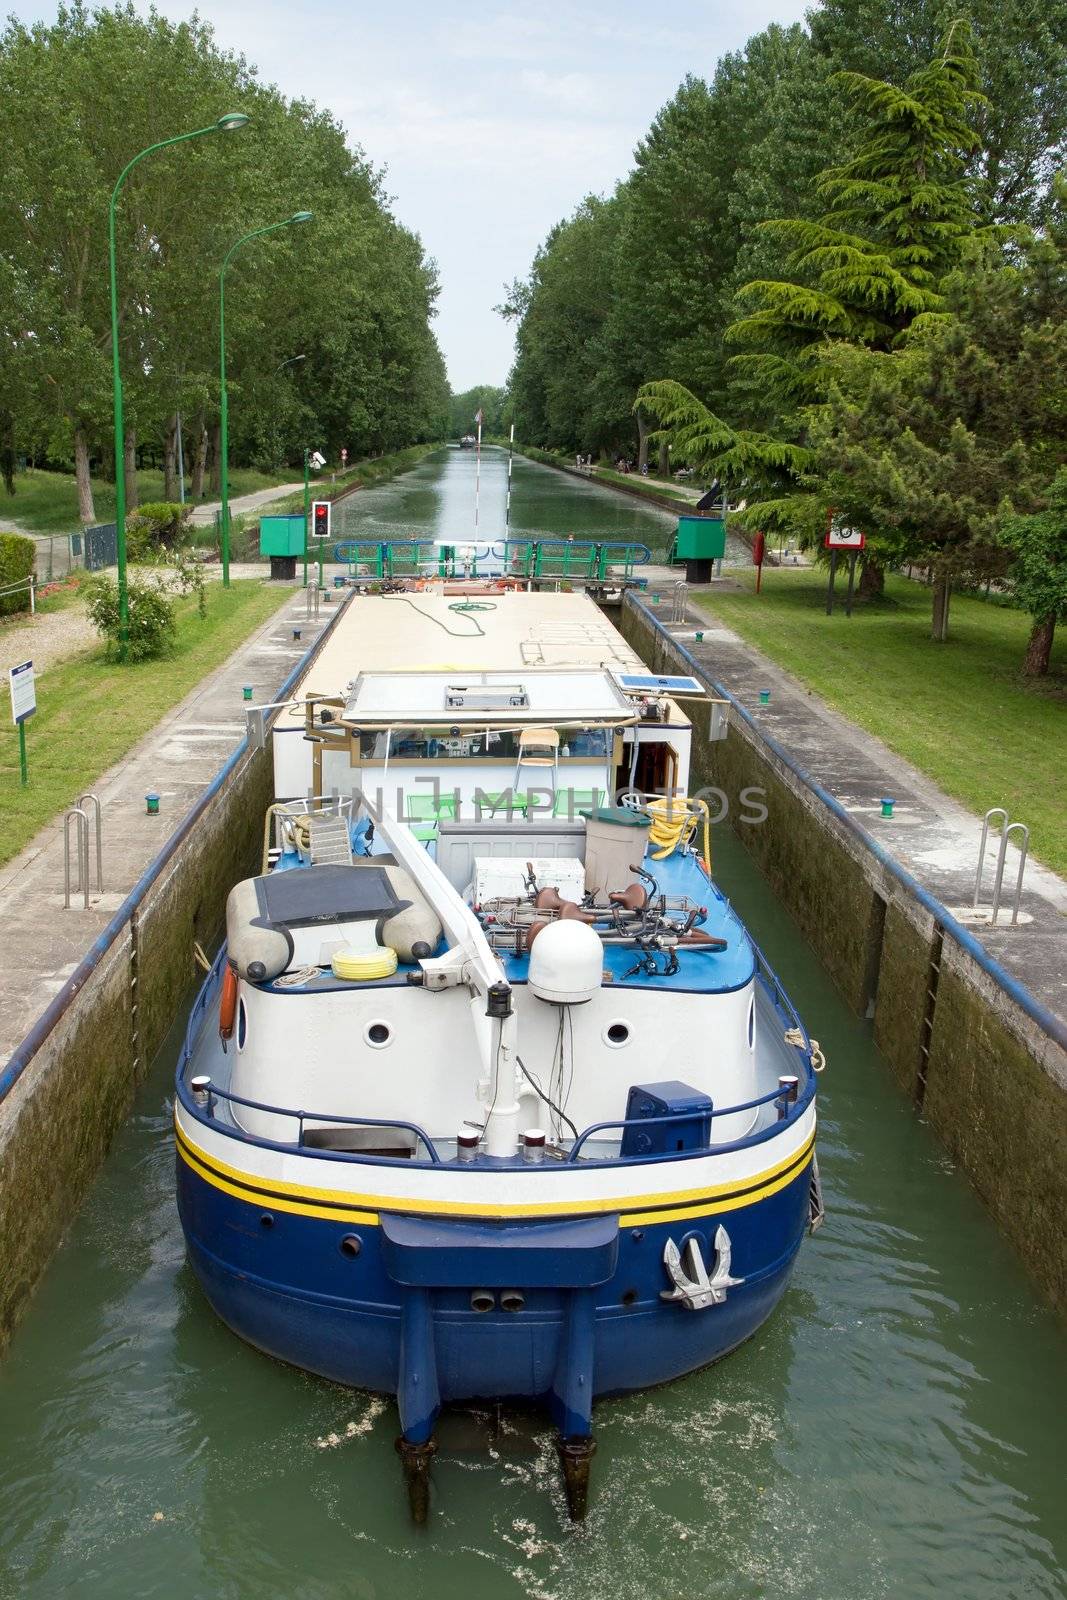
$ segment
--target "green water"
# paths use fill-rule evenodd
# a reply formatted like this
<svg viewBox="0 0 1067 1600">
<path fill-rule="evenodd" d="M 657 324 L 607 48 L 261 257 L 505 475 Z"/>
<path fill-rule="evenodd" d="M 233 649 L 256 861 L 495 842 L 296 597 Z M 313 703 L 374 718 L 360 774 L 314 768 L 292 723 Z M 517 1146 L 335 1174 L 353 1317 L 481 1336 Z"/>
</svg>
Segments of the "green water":
<svg viewBox="0 0 1067 1600">
<path fill-rule="evenodd" d="M 780 1600 L 914 1600 L 1050 1600 L 1067 1595 L 1065 1339 L 968 1187 L 894 1087 L 865 1025 L 850 1014 L 735 840 L 716 829 L 717 874 L 767 952 L 830 1059 L 821 1090 L 821 1158 L 829 1215 L 823 1231 L 805 1244 L 789 1294 L 759 1336 L 718 1367 L 652 1393 L 598 1405 L 592 1507 L 583 1528 L 566 1522 L 551 1433 L 537 1417 L 449 1416 L 442 1425 L 431 1526 L 412 1530 L 392 1443 L 398 1428 L 391 1406 L 296 1373 L 241 1345 L 209 1312 L 186 1265 L 174 1204 L 170 1100 L 173 1051 L 158 1062 L 0 1369 L 0 1597 L 25 1600 L 348 1600 L 430 1595 L 436 1600 Z M 559 516 L 597 516 L 586 486 L 531 468 Z M 403 484 L 372 494 L 400 499 L 418 490 Z"/>
<path fill-rule="evenodd" d="M 476 452 L 450 448 L 427 458 L 414 470 L 382 487 L 360 492 L 341 502 L 334 514 L 334 536 L 345 539 L 433 538 L 440 541 L 495 541 L 505 536 L 559 538 L 572 534 L 578 539 L 638 541 L 662 555 L 670 547 L 678 517 L 626 493 L 613 491 L 515 455 L 513 462 L 510 519 L 507 523 L 507 450 L 490 447 L 481 452 L 480 490 L 476 493 Z M 729 540 L 726 561 L 751 561 L 748 549 L 737 540 Z"/>
</svg>

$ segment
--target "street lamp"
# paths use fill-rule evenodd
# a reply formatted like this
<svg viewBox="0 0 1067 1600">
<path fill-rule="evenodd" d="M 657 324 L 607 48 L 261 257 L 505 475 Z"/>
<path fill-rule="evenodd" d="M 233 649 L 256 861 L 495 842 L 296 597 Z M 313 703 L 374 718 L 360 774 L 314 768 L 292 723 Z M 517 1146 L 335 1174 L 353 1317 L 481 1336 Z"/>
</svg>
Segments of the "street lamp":
<svg viewBox="0 0 1067 1600">
<path fill-rule="evenodd" d="M 129 161 L 118 177 L 112 193 L 109 208 L 109 254 L 113 389 L 116 506 L 117 566 L 120 624 L 120 657 L 125 661 L 128 635 L 128 605 L 125 516 L 126 508 L 124 469 L 125 448 L 122 387 L 119 356 L 118 308 L 116 258 L 116 206 L 121 189 L 129 173 L 145 156 L 171 145 L 212 133 L 238 131 L 248 123 L 249 117 L 245 113 L 232 112 L 222 115 L 214 124 L 157 142 L 147 147 Z"/>
<path fill-rule="evenodd" d="M 219 272 L 220 364 L 220 444 L 222 582 L 225 587 L 229 587 L 229 552 L 230 548 L 228 462 L 228 401 L 226 376 L 225 321 L 225 273 L 231 259 L 240 247 L 251 239 L 269 234 L 282 228 L 311 221 L 313 214 L 308 211 L 298 211 L 291 216 L 276 223 L 249 231 L 235 242 L 226 253 Z"/>
</svg>

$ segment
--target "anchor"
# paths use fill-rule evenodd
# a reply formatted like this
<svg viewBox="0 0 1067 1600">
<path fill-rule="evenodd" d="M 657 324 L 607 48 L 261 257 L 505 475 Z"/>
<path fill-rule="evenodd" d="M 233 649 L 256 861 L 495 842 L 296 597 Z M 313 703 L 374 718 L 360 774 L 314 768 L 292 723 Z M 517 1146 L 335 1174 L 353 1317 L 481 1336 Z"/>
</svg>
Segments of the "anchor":
<svg viewBox="0 0 1067 1600">
<path fill-rule="evenodd" d="M 728 1231 L 720 1223 L 714 1237 L 715 1261 L 710 1278 L 706 1268 L 698 1239 L 692 1236 L 686 1244 L 684 1268 L 681 1254 L 673 1240 L 668 1238 L 664 1251 L 663 1260 L 674 1287 L 660 1292 L 660 1299 L 680 1304 L 684 1309 L 699 1310 L 725 1303 L 728 1289 L 744 1284 L 744 1279 L 730 1276 L 732 1246 Z"/>
</svg>

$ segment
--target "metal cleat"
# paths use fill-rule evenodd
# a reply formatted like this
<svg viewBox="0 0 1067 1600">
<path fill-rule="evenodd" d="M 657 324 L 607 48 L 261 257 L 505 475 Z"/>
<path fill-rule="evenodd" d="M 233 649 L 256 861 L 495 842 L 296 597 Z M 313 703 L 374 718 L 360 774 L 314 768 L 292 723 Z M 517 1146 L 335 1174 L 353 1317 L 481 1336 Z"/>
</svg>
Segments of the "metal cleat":
<svg viewBox="0 0 1067 1600">
<path fill-rule="evenodd" d="M 742 1284 L 745 1280 L 730 1275 L 732 1248 L 731 1241 L 725 1226 L 719 1225 L 715 1235 L 715 1260 L 712 1273 L 709 1278 L 698 1240 L 691 1237 L 686 1246 L 684 1268 L 681 1254 L 673 1239 L 668 1239 L 664 1251 L 664 1264 L 674 1285 L 673 1289 L 661 1291 L 660 1299 L 681 1304 L 685 1309 L 700 1310 L 726 1302 L 728 1289 Z"/>
</svg>

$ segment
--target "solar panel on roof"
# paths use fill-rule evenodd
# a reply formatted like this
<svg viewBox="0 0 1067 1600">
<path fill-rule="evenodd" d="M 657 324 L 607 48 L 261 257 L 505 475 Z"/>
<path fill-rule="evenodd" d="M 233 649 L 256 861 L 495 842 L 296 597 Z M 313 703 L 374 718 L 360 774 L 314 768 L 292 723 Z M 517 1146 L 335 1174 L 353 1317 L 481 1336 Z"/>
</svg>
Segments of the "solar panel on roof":
<svg viewBox="0 0 1067 1600">
<path fill-rule="evenodd" d="M 660 676 L 649 674 L 618 674 L 617 680 L 621 687 L 629 691 L 698 694 L 706 693 L 704 685 L 694 677 L 666 675 Z"/>
</svg>

